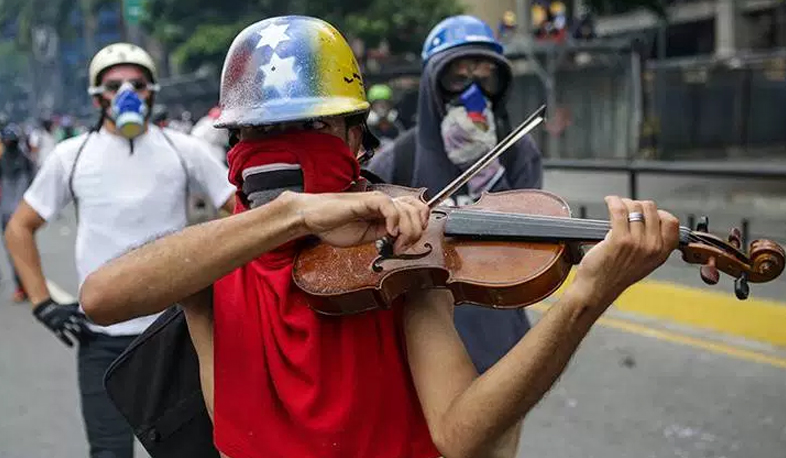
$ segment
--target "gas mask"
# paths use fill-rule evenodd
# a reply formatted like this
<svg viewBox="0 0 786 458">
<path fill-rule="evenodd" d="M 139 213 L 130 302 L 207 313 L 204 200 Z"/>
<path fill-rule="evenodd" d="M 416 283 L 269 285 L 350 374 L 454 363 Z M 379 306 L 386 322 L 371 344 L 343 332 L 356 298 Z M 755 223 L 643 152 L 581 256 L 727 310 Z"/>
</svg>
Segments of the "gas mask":
<svg viewBox="0 0 786 458">
<path fill-rule="evenodd" d="M 111 102 L 111 116 L 116 126 L 118 133 L 128 139 L 132 139 L 142 134 L 144 130 L 148 109 L 146 102 L 141 99 L 130 82 L 125 82 L 120 88 Z"/>
</svg>

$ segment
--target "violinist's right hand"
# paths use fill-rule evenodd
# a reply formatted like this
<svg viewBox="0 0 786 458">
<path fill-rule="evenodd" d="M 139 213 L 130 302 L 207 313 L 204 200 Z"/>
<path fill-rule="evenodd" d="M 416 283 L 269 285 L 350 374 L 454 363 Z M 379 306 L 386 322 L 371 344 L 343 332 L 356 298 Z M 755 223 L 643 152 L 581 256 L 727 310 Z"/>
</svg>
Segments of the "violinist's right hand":
<svg viewBox="0 0 786 458">
<path fill-rule="evenodd" d="M 667 212 L 658 209 L 653 202 L 632 200 L 611 196 L 606 198 L 611 220 L 611 230 L 604 240 L 587 252 L 579 266 L 572 287 L 576 293 L 580 294 L 604 310 L 627 288 L 645 277 L 665 262 L 671 252 L 677 248 L 679 240 L 679 224 L 677 218 Z M 641 213 L 644 221 L 629 221 L 630 213 Z"/>
<path fill-rule="evenodd" d="M 307 233 L 318 236 L 327 243 L 341 247 L 352 246 L 375 241 L 387 236 L 396 237 L 394 251 L 400 253 L 419 240 L 427 226 L 430 212 L 428 206 L 418 198 L 410 196 L 394 198 L 378 191 L 368 192 L 325 194 L 311 194 L 287 192 L 281 196 L 286 199 L 291 199 L 298 214 L 301 228 Z"/>
</svg>

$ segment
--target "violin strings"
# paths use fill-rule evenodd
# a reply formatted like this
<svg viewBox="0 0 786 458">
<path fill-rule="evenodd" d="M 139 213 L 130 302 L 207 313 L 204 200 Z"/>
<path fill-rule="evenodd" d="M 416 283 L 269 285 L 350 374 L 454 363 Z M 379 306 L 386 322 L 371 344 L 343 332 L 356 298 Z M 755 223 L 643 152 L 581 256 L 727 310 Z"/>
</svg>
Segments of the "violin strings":
<svg viewBox="0 0 786 458">
<path fill-rule="evenodd" d="M 465 218 L 470 221 L 481 221 L 485 223 L 493 222 L 523 224 L 534 231 L 529 236 L 534 237 L 555 238 L 571 236 L 593 238 L 599 241 L 603 239 L 611 228 L 610 222 L 601 220 L 590 220 L 540 215 L 515 214 L 484 210 L 461 209 L 452 211 L 451 215 L 460 219 Z M 728 252 L 730 247 L 722 242 L 697 236 L 689 227 L 680 226 L 680 244 L 697 243 L 709 245 Z M 741 261 L 749 262 L 746 255 L 736 248 L 732 254 Z M 559 230 L 574 231 L 569 235 Z"/>
<path fill-rule="evenodd" d="M 600 220 L 577 219 L 566 217 L 557 217 L 553 216 L 507 213 L 483 210 L 460 210 L 451 212 L 451 214 L 482 216 L 485 218 L 497 218 L 503 220 L 514 220 L 538 222 L 541 221 L 551 221 L 561 223 L 566 227 L 577 228 L 598 228 L 611 229 L 610 221 Z M 692 232 L 689 228 L 680 226 L 681 232 Z"/>
<path fill-rule="evenodd" d="M 567 226 L 572 227 L 578 227 L 582 226 L 591 227 L 598 227 L 610 228 L 610 221 L 604 220 L 583 219 L 545 215 L 510 213 L 482 210 L 454 210 L 451 214 L 467 214 L 478 215 L 486 217 L 501 217 L 507 219 L 522 219 L 542 221 L 551 221 L 563 223 Z M 687 228 L 681 227 L 681 228 L 690 230 Z"/>
<path fill-rule="evenodd" d="M 597 220 L 575 219 L 567 217 L 560 217 L 541 215 L 513 214 L 486 210 L 479 210 L 463 209 L 451 211 L 451 215 L 461 216 L 465 216 L 470 219 L 476 219 L 473 217 L 481 217 L 486 222 L 508 222 L 527 223 L 531 226 L 535 226 L 539 228 L 544 228 L 574 229 L 578 231 L 593 231 L 593 234 L 599 234 L 598 230 L 603 230 L 603 237 L 611 228 L 610 221 Z M 701 242 L 702 240 L 694 235 L 691 229 L 681 226 L 680 231 L 682 238 L 690 242 Z"/>
</svg>

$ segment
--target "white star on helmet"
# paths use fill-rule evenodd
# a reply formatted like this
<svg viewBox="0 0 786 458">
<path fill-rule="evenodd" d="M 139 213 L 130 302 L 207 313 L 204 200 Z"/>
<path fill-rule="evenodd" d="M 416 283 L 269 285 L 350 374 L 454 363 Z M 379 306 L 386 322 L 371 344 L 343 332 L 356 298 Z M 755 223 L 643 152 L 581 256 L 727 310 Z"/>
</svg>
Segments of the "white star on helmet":
<svg viewBox="0 0 786 458">
<path fill-rule="evenodd" d="M 289 28 L 289 24 L 278 25 L 273 24 L 257 32 L 260 37 L 255 49 L 259 49 L 265 46 L 270 46 L 274 51 L 281 42 L 291 39 L 286 33 L 287 29 Z"/>
<path fill-rule="evenodd" d="M 287 84 L 297 80 L 297 75 L 294 69 L 295 57 L 281 58 L 274 52 L 268 64 L 260 66 L 260 70 L 264 73 L 265 77 L 263 85 L 263 88 L 272 87 L 282 91 Z"/>
</svg>

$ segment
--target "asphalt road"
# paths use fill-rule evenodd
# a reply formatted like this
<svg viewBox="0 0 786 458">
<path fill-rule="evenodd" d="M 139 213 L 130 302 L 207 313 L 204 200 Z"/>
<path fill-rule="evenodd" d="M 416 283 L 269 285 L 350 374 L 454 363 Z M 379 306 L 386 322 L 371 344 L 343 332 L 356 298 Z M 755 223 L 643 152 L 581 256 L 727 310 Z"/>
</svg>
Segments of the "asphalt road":
<svg viewBox="0 0 786 458">
<path fill-rule="evenodd" d="M 786 458 L 786 351 L 733 341 L 726 346 L 769 353 L 775 362 L 762 363 L 734 352 L 678 343 L 646 328 L 690 335 L 690 330 L 674 329 L 664 323 L 611 313 L 618 322 L 638 323 L 630 326 L 599 323 L 591 332 L 560 381 L 527 419 L 523 433 L 521 457 L 575 458 Z M 78 404 L 74 354 L 34 322 L 26 305 L 12 305 L 8 265 L 2 252 L 0 302 L 0 458 L 78 458 L 88 456 Z M 76 276 L 73 265 L 74 214 L 67 211 L 62 219 L 47 226 L 39 236 L 47 277 L 72 295 L 76 293 Z M 695 281 L 674 260 L 658 275 L 689 283 Z M 783 283 L 758 290 L 775 298 L 784 296 Z M 698 335 L 714 342 L 723 337 Z"/>
</svg>

